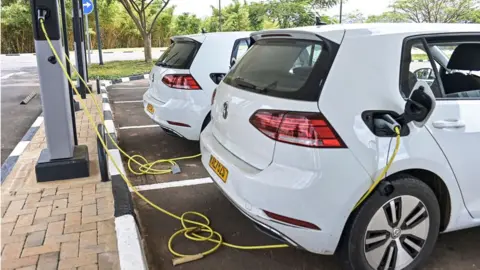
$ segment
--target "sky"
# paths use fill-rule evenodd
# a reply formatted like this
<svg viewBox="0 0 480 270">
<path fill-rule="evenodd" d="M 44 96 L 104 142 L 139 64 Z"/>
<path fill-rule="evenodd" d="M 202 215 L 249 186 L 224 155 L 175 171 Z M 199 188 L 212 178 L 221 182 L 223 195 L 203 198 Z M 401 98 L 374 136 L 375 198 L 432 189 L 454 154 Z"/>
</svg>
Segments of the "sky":
<svg viewBox="0 0 480 270">
<path fill-rule="evenodd" d="M 347 2 L 343 4 L 342 13 L 345 14 L 358 10 L 366 16 L 373 15 L 377 15 L 387 10 L 389 5 L 392 0 L 347 0 Z M 210 6 L 212 5 L 218 7 L 219 0 L 171 0 L 170 3 L 176 6 L 175 14 L 180 14 L 184 12 L 195 14 L 199 17 L 205 17 L 211 15 L 211 11 Z M 338 5 L 324 12 L 325 13 L 330 16 L 339 14 L 339 5 Z M 233 2 L 231 0 L 220 0 L 222 5 L 225 6 Z M 248 2 L 259 1 L 257 0 L 246 0 Z"/>
</svg>

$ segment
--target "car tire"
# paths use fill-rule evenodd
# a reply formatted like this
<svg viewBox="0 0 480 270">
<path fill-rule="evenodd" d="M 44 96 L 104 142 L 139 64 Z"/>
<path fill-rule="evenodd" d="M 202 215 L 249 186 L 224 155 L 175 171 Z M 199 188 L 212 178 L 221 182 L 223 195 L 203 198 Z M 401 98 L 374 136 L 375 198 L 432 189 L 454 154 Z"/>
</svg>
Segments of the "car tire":
<svg viewBox="0 0 480 270">
<path fill-rule="evenodd" d="M 379 185 L 376 189 L 352 214 L 345 227 L 339 246 L 338 254 L 343 269 L 367 270 L 374 269 L 416 269 L 425 263 L 432 252 L 438 237 L 440 224 L 440 210 L 438 200 L 430 187 L 415 177 L 403 174 L 391 177 L 388 182 Z"/>
</svg>

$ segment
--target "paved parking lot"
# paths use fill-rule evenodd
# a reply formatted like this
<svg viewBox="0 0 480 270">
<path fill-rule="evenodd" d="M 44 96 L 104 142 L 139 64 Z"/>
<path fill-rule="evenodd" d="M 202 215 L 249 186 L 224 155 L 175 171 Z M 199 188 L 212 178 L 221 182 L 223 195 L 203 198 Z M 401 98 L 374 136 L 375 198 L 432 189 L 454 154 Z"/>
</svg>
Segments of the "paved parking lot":
<svg viewBox="0 0 480 270">
<path fill-rule="evenodd" d="M 167 242 L 172 233 L 181 228 L 181 223 L 158 212 L 133 195 L 138 210 L 143 236 L 146 242 L 150 269 L 205 269 L 214 270 L 227 269 L 231 270 L 250 269 L 314 269 L 331 270 L 339 269 L 333 256 L 320 256 L 291 248 L 274 250 L 244 251 L 222 247 L 215 253 L 201 260 L 174 267 L 171 262 L 172 256 L 168 251 Z M 178 162 L 182 170 L 180 174 L 138 176 L 127 174 L 135 186 L 144 186 L 143 194 L 155 203 L 179 215 L 186 211 L 196 211 L 206 214 L 211 220 L 213 228 L 222 234 L 226 241 L 241 245 L 261 245 L 278 243 L 254 228 L 251 222 L 229 203 L 212 183 L 207 183 L 189 186 L 167 187 L 158 188 L 154 184 L 178 181 L 208 177 L 199 158 Z M 142 96 L 149 83 L 144 80 L 115 85 L 109 88 L 109 95 L 119 136 L 120 146 L 130 154 L 141 154 L 150 161 L 167 158 L 199 154 L 199 144 L 172 137 L 166 134 L 145 115 L 141 102 Z M 441 235 L 434 253 L 425 269 L 443 269 L 447 270 L 480 269 L 480 227 Z M 181 238 L 175 241 L 176 251 L 193 254 L 208 249 L 211 245 L 203 243 L 193 243 Z M 126 169 L 128 163 L 124 160 Z"/>
</svg>

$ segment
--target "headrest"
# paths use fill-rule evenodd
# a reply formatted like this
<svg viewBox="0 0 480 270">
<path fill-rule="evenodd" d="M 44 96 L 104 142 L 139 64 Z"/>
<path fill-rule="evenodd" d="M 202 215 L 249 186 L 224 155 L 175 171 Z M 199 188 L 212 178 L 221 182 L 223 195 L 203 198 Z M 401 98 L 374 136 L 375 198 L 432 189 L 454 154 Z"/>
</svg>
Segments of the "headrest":
<svg viewBox="0 0 480 270">
<path fill-rule="evenodd" d="M 448 69 L 466 70 L 473 71 L 480 71 L 480 43 L 476 44 L 462 44 L 457 47 L 452 54 L 447 66 Z"/>
</svg>

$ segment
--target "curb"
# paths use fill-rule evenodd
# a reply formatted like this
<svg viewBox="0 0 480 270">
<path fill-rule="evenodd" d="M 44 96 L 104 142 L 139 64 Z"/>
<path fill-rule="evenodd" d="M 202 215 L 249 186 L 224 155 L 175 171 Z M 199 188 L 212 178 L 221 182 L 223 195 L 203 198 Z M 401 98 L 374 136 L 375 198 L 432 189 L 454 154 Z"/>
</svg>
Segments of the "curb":
<svg viewBox="0 0 480 270">
<path fill-rule="evenodd" d="M 145 254 L 142 245 L 142 239 L 139 230 L 138 222 L 135 213 L 133 202 L 129 188 L 122 178 L 119 171 L 114 166 L 112 161 L 109 157 L 107 165 L 109 177 L 112 183 L 112 189 L 114 200 L 114 206 L 115 226 L 120 264 L 121 270 L 147 270 L 148 266 Z M 110 81 L 103 81 L 100 87 L 102 98 L 103 112 L 105 121 L 104 125 L 107 130 L 116 143 L 118 143 L 116 130 L 113 119 L 113 115 L 109 101 L 107 89 L 108 85 L 115 84 Z M 122 174 L 125 174 L 120 151 L 119 151 L 106 135 L 108 152 L 119 166 Z M 143 74 L 141 79 L 145 78 Z M 131 76 L 126 78 L 130 80 Z"/>
<path fill-rule="evenodd" d="M 19 156 L 22 154 L 29 144 L 40 127 L 43 122 L 44 118 L 42 112 L 37 118 L 22 138 L 17 144 L 10 154 L 4 162 L 1 167 L 1 175 L 0 186 L 11 172 L 13 168 L 18 160 Z"/>
<path fill-rule="evenodd" d="M 122 83 L 132 81 L 145 79 L 149 79 L 149 73 L 145 74 L 142 74 L 132 75 L 128 77 L 124 77 L 116 79 L 110 80 L 101 80 L 101 85 L 105 87 L 107 87 L 114 84 Z M 106 89 L 101 91 L 105 91 L 106 94 Z"/>
</svg>

